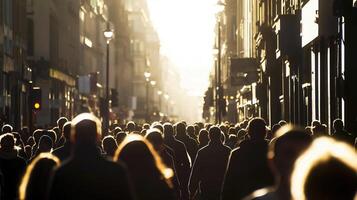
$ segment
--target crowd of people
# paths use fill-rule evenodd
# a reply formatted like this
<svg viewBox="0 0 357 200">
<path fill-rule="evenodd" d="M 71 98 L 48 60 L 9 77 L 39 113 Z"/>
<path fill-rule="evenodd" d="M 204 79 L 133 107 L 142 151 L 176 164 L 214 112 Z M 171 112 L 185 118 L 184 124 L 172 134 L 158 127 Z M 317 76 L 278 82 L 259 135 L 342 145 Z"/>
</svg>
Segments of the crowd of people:
<svg viewBox="0 0 357 200">
<path fill-rule="evenodd" d="M 327 127 L 318 121 L 313 121 L 310 127 L 300 128 L 283 121 L 269 127 L 262 118 L 255 118 L 236 124 L 225 123 L 217 125 L 200 123 L 188 124 L 183 121 L 174 124 L 159 122 L 140 125 L 130 122 L 124 125 L 112 125 L 109 130 L 103 130 L 99 119 L 90 113 L 83 113 L 70 120 L 62 117 L 57 121 L 57 126 L 50 129 L 36 129 L 31 133 L 27 127 L 18 131 L 8 124 L 2 125 L 0 140 L 0 200 L 67 200 L 98 199 L 109 200 L 114 199 L 161 200 L 237 200 L 241 199 L 250 200 L 302 200 L 307 199 L 352 200 L 357 198 L 357 156 L 354 136 L 344 129 L 343 121 L 337 118 L 333 124 L 333 132 L 329 133 Z"/>
</svg>

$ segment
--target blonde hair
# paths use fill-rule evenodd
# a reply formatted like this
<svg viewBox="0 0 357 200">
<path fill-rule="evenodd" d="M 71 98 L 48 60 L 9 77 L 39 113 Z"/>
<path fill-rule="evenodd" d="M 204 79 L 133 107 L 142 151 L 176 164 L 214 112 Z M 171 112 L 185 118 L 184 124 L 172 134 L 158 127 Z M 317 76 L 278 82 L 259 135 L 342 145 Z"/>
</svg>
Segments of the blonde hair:
<svg viewBox="0 0 357 200">
<path fill-rule="evenodd" d="M 135 141 L 141 141 L 146 145 L 153 157 L 155 161 L 156 166 L 159 171 L 166 180 L 167 180 L 173 177 L 173 170 L 170 168 L 166 167 L 161 158 L 155 150 L 150 142 L 147 141 L 143 136 L 136 134 L 129 134 L 119 146 L 116 152 L 114 157 L 114 161 L 118 161 L 119 159 L 119 155 L 121 152 L 125 147 L 128 144 Z"/>
<path fill-rule="evenodd" d="M 21 200 L 25 200 L 27 192 L 27 190 L 31 175 L 32 174 L 35 167 L 41 160 L 46 159 L 54 161 L 56 167 L 60 165 L 60 160 L 55 156 L 50 153 L 41 153 L 29 164 L 23 177 L 21 183 L 19 187 L 19 199 Z"/>
<path fill-rule="evenodd" d="M 327 137 L 322 137 L 316 139 L 312 144 L 307 151 L 302 154 L 298 159 L 295 164 L 294 170 L 291 177 L 291 190 L 292 196 L 294 200 L 305 200 L 307 199 L 305 190 L 306 180 L 313 169 L 318 165 L 332 159 L 337 160 L 348 168 L 357 173 L 357 155 L 354 149 L 348 145 L 342 142 L 339 142 Z"/>
</svg>

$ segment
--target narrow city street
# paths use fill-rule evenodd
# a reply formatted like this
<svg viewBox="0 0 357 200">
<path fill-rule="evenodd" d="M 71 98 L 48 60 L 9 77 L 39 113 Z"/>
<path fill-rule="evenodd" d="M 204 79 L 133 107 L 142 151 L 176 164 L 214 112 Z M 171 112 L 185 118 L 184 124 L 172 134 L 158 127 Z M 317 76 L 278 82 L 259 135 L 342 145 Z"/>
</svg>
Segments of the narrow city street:
<svg viewBox="0 0 357 200">
<path fill-rule="evenodd" d="M 357 0 L 0 0 L 0 200 L 66 200 L 77 199 L 199 200 L 271 199 L 290 200 L 319 199 L 357 200 L 357 77 Z"/>
</svg>

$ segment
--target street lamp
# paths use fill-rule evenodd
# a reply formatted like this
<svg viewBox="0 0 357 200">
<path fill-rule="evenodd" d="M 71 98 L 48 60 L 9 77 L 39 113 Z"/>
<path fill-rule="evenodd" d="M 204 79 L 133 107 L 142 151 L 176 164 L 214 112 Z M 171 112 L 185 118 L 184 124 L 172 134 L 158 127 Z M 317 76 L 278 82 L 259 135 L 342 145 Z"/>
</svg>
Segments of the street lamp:
<svg viewBox="0 0 357 200">
<path fill-rule="evenodd" d="M 111 28 L 110 30 L 110 25 L 111 24 L 107 23 L 107 28 L 103 33 L 105 38 L 106 38 L 107 48 L 106 68 L 106 89 L 105 98 L 103 118 L 103 126 L 104 134 L 106 134 L 108 133 L 109 125 L 109 98 L 110 100 L 109 93 L 109 66 L 110 46 L 110 42 L 113 38 L 114 36 L 114 32 Z"/>
<path fill-rule="evenodd" d="M 150 83 L 153 87 L 154 86 L 156 85 L 156 81 L 150 81 Z"/>
<path fill-rule="evenodd" d="M 217 58 L 218 56 L 217 62 L 218 64 L 216 70 L 216 116 L 216 123 L 221 124 L 222 120 L 221 104 L 222 100 L 223 90 L 222 92 L 221 75 L 221 29 L 221 14 L 224 10 L 226 5 L 222 0 L 219 0 L 217 3 L 217 12 L 218 10 L 217 17 L 218 39 L 218 51 Z"/>
</svg>

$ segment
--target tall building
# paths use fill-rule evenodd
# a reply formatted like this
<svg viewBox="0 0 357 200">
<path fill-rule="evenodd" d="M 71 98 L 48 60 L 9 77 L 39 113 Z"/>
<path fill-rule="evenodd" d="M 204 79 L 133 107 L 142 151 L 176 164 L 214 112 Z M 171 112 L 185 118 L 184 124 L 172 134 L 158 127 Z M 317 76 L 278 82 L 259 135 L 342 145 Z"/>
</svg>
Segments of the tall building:
<svg viewBox="0 0 357 200">
<path fill-rule="evenodd" d="M 150 120 L 155 107 L 153 98 L 154 98 L 155 89 L 160 82 L 160 78 L 158 72 L 160 57 L 160 43 L 157 34 L 154 30 L 150 20 L 150 16 L 146 0 L 141 0 L 135 1 L 125 0 L 125 7 L 129 16 L 129 24 L 131 36 L 131 53 L 133 61 L 133 73 L 131 81 L 133 90 L 132 92 L 130 116 L 128 119 L 132 119 L 143 122 L 145 119 Z"/>
<path fill-rule="evenodd" d="M 31 78 L 31 70 L 27 64 L 26 58 L 27 52 L 27 35 L 26 2 L 19 0 L 1 0 L 0 3 L 0 114 L 1 120 L 13 124 L 17 128 L 24 126 L 29 124 L 28 98 Z"/>
<path fill-rule="evenodd" d="M 236 87 L 237 117 L 239 121 L 256 116 L 260 116 L 266 119 L 271 126 L 281 120 L 303 125 L 308 125 L 314 120 L 319 120 L 331 129 L 333 119 L 340 118 L 344 120 L 349 131 L 356 131 L 356 108 L 355 104 L 356 94 L 352 88 L 356 82 L 353 78 L 357 73 L 354 67 L 356 61 L 353 57 L 353 53 L 356 49 L 356 7 L 352 0 L 263 0 L 237 0 L 236 19 L 237 26 L 236 56 L 229 59 L 228 67 L 231 71 L 226 75 L 223 69 L 223 76 L 231 77 L 231 85 Z M 226 0 L 225 16 L 228 17 L 232 4 Z M 223 36 L 223 57 L 229 43 Z"/>
<path fill-rule="evenodd" d="M 28 57 L 30 67 L 33 71 L 33 86 L 40 87 L 42 91 L 42 106 L 39 112 L 34 113 L 34 123 L 40 126 L 52 124 L 61 116 L 72 117 L 74 114 L 74 94 L 76 90 L 76 76 L 80 62 L 79 55 L 79 20 L 78 13 L 80 4 L 79 0 L 66 0 L 62 1 L 52 0 L 45 1 L 37 0 L 28 1 L 27 9 L 28 17 L 28 34 L 29 38 Z"/>
</svg>

